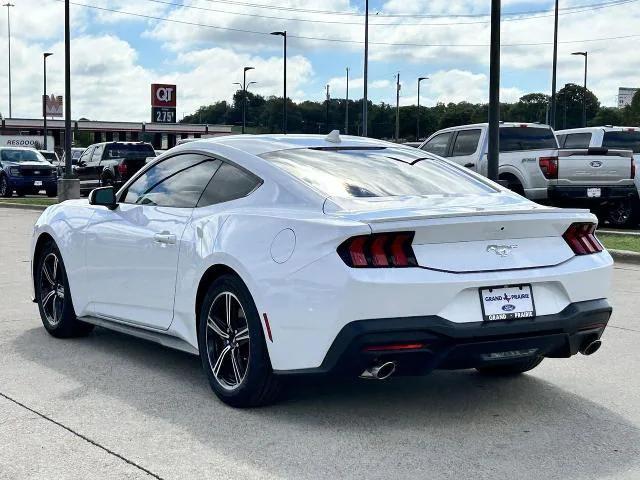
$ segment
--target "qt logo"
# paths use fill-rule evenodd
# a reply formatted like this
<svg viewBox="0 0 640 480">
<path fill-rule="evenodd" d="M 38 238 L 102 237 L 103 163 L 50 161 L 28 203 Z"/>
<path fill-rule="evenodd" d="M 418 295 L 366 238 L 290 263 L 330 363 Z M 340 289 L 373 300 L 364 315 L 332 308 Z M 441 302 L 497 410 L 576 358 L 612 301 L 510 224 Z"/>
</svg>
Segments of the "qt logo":
<svg viewBox="0 0 640 480">
<path fill-rule="evenodd" d="M 168 103 L 172 102 L 173 95 L 174 89 L 173 87 L 161 87 L 163 88 L 158 88 L 156 91 L 156 97 L 159 101 L 164 103 Z"/>
<path fill-rule="evenodd" d="M 151 107 L 176 107 L 177 89 L 175 84 L 151 84 Z"/>
</svg>

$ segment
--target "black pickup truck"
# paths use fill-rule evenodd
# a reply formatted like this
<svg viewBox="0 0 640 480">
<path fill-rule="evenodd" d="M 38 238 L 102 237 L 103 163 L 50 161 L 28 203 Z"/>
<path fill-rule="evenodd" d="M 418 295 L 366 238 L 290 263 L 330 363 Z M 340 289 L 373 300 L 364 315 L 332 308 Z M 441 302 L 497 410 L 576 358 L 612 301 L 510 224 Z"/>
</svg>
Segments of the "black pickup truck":
<svg viewBox="0 0 640 480">
<path fill-rule="evenodd" d="M 144 166 L 148 157 L 156 157 L 155 152 L 152 145 L 144 142 L 104 142 L 89 146 L 83 153 L 74 167 L 74 171 L 80 180 L 81 194 L 88 194 L 93 188 L 112 185 L 118 188 Z"/>
</svg>

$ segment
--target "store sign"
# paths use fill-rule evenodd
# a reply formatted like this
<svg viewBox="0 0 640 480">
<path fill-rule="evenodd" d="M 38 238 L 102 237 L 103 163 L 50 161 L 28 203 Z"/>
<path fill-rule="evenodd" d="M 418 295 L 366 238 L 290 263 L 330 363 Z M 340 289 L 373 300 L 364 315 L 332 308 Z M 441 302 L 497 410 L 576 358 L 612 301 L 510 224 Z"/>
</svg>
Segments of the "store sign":
<svg viewBox="0 0 640 480">
<path fill-rule="evenodd" d="M 63 96 L 55 96 L 52 94 L 49 96 L 44 94 L 42 98 L 43 102 L 43 116 L 50 117 L 63 117 Z"/>
<path fill-rule="evenodd" d="M 151 84 L 151 97 L 152 117 L 151 121 L 155 123 L 176 123 L 177 90 L 176 85 L 164 84 Z"/>
</svg>

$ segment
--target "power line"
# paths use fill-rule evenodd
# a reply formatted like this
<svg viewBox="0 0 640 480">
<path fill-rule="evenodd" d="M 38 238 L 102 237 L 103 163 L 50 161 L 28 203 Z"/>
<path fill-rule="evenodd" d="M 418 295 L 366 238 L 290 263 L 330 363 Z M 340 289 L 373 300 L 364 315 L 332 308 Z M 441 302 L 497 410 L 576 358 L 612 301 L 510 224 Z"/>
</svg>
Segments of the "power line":
<svg viewBox="0 0 640 480">
<path fill-rule="evenodd" d="M 229 27 L 224 27 L 182 20 L 172 19 L 114 9 L 70 1 L 72 5 L 141 18 L 166 22 L 233 32 L 259 35 L 270 36 L 270 32 L 265 32 Z M 408 43 L 378 42 L 370 42 L 371 45 L 392 46 L 421 47 L 471 48 L 481 47 L 484 48 L 489 46 L 489 44 L 434 44 Z M 640 37 L 640 33 L 630 35 L 561 41 L 557 43 L 564 44 L 589 43 L 603 41 L 627 39 Z M 320 41 L 351 44 L 363 44 L 364 42 L 356 40 L 328 38 L 288 34 L 288 38 L 294 38 L 303 40 Z M 534 43 L 522 43 L 502 44 L 501 47 L 518 47 L 541 46 L 551 45 L 553 42 L 538 42 Z M 66 0 L 55 0 L 59 2 L 63 2 Z"/>
<path fill-rule="evenodd" d="M 301 22 L 331 24 L 344 25 L 361 25 L 363 22 L 356 22 L 302 18 L 295 18 L 253 13 L 237 12 L 193 5 L 180 4 L 165 0 L 146 0 L 146 1 L 175 7 L 207 11 L 232 15 L 271 19 L 281 20 L 293 22 Z M 404 22 L 400 24 L 396 22 L 388 23 L 370 22 L 370 25 L 381 26 L 456 26 L 479 24 L 489 24 L 488 20 L 480 20 L 480 21 L 445 23 L 440 22 L 436 23 L 428 23 L 420 22 L 414 23 Z M 580 7 L 569 7 L 573 10 L 562 13 L 564 15 L 582 13 L 605 8 L 613 7 L 630 3 L 638 2 L 640 0 L 613 0 L 615 1 L 600 4 L 584 5 Z M 510 17 L 503 18 L 503 21 L 524 21 L 553 16 L 553 12 L 542 15 L 534 15 Z M 216 0 L 216 4 L 221 2 Z M 520 15 L 526 15 L 522 13 Z"/>
</svg>

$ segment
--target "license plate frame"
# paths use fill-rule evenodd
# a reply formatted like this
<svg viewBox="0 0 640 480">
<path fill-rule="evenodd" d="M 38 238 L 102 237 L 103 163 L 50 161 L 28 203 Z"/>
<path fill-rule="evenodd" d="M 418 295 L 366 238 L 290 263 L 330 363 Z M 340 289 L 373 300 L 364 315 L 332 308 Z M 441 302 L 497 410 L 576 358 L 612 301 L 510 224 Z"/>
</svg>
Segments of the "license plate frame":
<svg viewBox="0 0 640 480">
<path fill-rule="evenodd" d="M 588 198 L 600 198 L 602 195 L 602 189 L 599 187 L 588 187 L 586 192 Z"/>
<path fill-rule="evenodd" d="M 34 181 L 34 186 L 37 187 L 41 187 L 43 186 L 43 182 L 39 180 L 35 180 L 37 181 Z"/>
<path fill-rule="evenodd" d="M 510 285 L 482 287 L 478 289 L 483 321 L 488 322 L 508 320 L 530 320 L 536 317 L 535 301 L 531 284 L 514 284 Z M 501 312 L 496 312 L 494 308 L 487 312 L 485 297 L 485 293 L 492 294 L 496 290 L 495 296 L 501 296 L 520 293 L 527 294 L 531 309 L 523 308 L 520 309 L 508 300 L 503 305 L 499 305 Z M 516 299 L 520 303 L 522 303 L 528 307 L 527 299 Z M 508 310 L 501 308 L 506 305 L 514 305 L 515 308 Z"/>
</svg>

